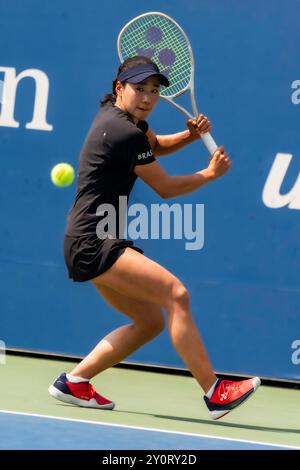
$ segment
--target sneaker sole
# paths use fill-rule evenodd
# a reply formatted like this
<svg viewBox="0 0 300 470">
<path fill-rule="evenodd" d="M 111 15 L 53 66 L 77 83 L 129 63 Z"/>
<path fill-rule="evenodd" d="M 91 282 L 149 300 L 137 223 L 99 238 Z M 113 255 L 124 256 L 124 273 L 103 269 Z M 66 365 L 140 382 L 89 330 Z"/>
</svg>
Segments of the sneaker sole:
<svg viewBox="0 0 300 470">
<path fill-rule="evenodd" d="M 235 410 L 240 406 L 244 404 L 249 398 L 251 398 L 260 385 L 261 383 L 261 381 L 259 377 L 254 377 L 253 380 L 253 389 L 252 393 L 248 396 L 240 403 L 234 408 L 230 410 L 226 410 L 220 411 L 222 410 L 214 411 L 210 411 L 209 413 L 213 420 L 215 420 L 219 419 L 223 417 L 229 413 L 234 411 Z"/>
<path fill-rule="evenodd" d="M 77 398 L 71 395 L 67 394 L 65 394 L 52 385 L 51 384 L 49 388 L 48 389 L 49 394 L 54 398 L 58 399 L 60 401 L 82 407 L 90 408 L 103 409 L 111 410 L 115 407 L 115 403 L 111 403 L 103 405 L 99 405 L 94 398 L 89 400 L 89 401 Z"/>
</svg>

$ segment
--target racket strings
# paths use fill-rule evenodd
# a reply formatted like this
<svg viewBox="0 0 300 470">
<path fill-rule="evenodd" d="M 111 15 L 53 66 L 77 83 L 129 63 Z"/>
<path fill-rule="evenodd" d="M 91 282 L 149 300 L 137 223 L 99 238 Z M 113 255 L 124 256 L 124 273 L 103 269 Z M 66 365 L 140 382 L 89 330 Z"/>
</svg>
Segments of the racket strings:
<svg viewBox="0 0 300 470">
<path fill-rule="evenodd" d="M 152 59 L 169 78 L 171 85 L 166 88 L 162 88 L 161 93 L 162 96 L 175 96 L 179 94 L 188 87 L 191 79 L 192 67 L 192 60 L 189 43 L 181 31 L 176 24 L 166 18 L 159 15 L 148 15 L 137 19 L 123 30 L 119 43 L 120 52 L 123 59 L 137 55 L 145 55 Z"/>
</svg>

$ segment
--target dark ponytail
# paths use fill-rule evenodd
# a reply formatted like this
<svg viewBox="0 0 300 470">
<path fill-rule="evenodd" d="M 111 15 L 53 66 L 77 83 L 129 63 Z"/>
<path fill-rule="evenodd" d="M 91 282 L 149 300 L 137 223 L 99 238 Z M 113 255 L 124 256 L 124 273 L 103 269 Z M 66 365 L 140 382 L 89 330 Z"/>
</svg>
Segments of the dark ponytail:
<svg viewBox="0 0 300 470">
<path fill-rule="evenodd" d="M 115 104 L 117 96 L 116 91 L 115 93 L 115 89 L 117 81 L 118 80 L 114 80 L 112 83 L 112 93 L 109 93 L 104 96 L 100 103 L 102 107 L 108 103 L 110 103 Z"/>
<path fill-rule="evenodd" d="M 152 60 L 145 56 L 136 56 L 128 58 L 119 66 L 117 76 L 122 72 L 127 70 L 140 64 L 151 64 L 155 66 L 156 67 L 158 72 L 159 72 L 159 70 L 157 66 Z M 113 81 L 112 86 L 112 93 L 106 94 L 101 101 L 101 107 L 109 103 L 115 104 L 117 97 L 117 95 L 115 89 L 117 81 L 117 78 Z M 124 86 L 125 82 L 121 84 Z"/>
</svg>

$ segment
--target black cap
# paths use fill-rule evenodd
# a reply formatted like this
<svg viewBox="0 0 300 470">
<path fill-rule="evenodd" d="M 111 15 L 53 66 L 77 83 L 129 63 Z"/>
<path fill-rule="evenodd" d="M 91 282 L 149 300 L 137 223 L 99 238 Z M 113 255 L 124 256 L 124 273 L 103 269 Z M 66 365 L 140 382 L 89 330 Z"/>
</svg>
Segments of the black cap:
<svg viewBox="0 0 300 470">
<path fill-rule="evenodd" d="M 130 68 L 122 72 L 118 75 L 117 80 L 123 82 L 127 82 L 135 84 L 139 83 L 145 80 L 149 77 L 154 75 L 158 77 L 160 84 L 167 87 L 170 85 L 167 77 L 159 71 L 154 64 L 150 64 L 146 63 L 147 64 L 140 64 L 136 66 Z"/>
</svg>

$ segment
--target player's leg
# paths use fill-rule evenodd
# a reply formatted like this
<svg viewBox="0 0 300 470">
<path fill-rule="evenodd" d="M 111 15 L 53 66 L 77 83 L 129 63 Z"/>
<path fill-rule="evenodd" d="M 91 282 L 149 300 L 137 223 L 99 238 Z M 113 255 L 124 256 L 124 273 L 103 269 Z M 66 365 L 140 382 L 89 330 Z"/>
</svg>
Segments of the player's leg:
<svg viewBox="0 0 300 470">
<path fill-rule="evenodd" d="M 225 415 L 243 403 L 256 391 L 260 384 L 259 377 L 238 382 L 218 379 L 217 381 L 204 346 L 191 314 L 188 294 L 182 283 L 173 275 L 158 264 L 133 250 L 128 247 L 111 269 L 92 281 L 97 285 L 105 285 L 132 298 L 152 302 L 166 309 L 168 313 L 168 325 L 171 338 L 177 351 L 185 363 L 204 390 L 206 394 L 204 398 L 210 414 L 213 419 L 217 419 Z"/>
<path fill-rule="evenodd" d="M 159 334 L 163 330 L 165 322 L 162 310 L 158 305 L 150 302 L 133 299 L 121 294 L 106 286 L 95 284 L 96 289 L 105 300 L 117 310 L 132 319 L 132 324 L 122 326 L 105 336 L 96 346 L 71 372 L 72 375 L 90 379 L 104 370 L 120 362 L 139 348 L 145 343 L 149 341 Z"/>
<path fill-rule="evenodd" d="M 104 397 L 95 391 L 89 379 L 93 377 L 100 372 L 108 368 L 121 361 L 145 343 L 153 338 L 161 332 L 164 327 L 164 317 L 161 308 L 157 305 L 150 302 L 132 299 L 109 288 L 104 286 L 98 286 L 97 289 L 102 296 L 115 308 L 129 317 L 134 323 L 123 326 L 115 330 L 102 339 L 86 358 L 83 359 L 69 374 L 63 373 L 59 376 L 49 388 L 50 395 L 59 400 L 68 403 L 74 404 L 79 406 L 106 409 L 113 409 L 115 405 L 114 402 Z"/>
<path fill-rule="evenodd" d="M 160 265 L 134 250 L 127 248 L 112 267 L 107 271 L 91 281 L 97 287 L 106 286 L 130 298 L 153 303 L 168 311 L 168 326 L 171 339 L 176 350 L 201 386 L 207 392 L 215 382 L 216 378 L 200 335 L 192 317 L 189 304 L 189 297 L 186 289 L 176 277 Z"/>
</svg>

